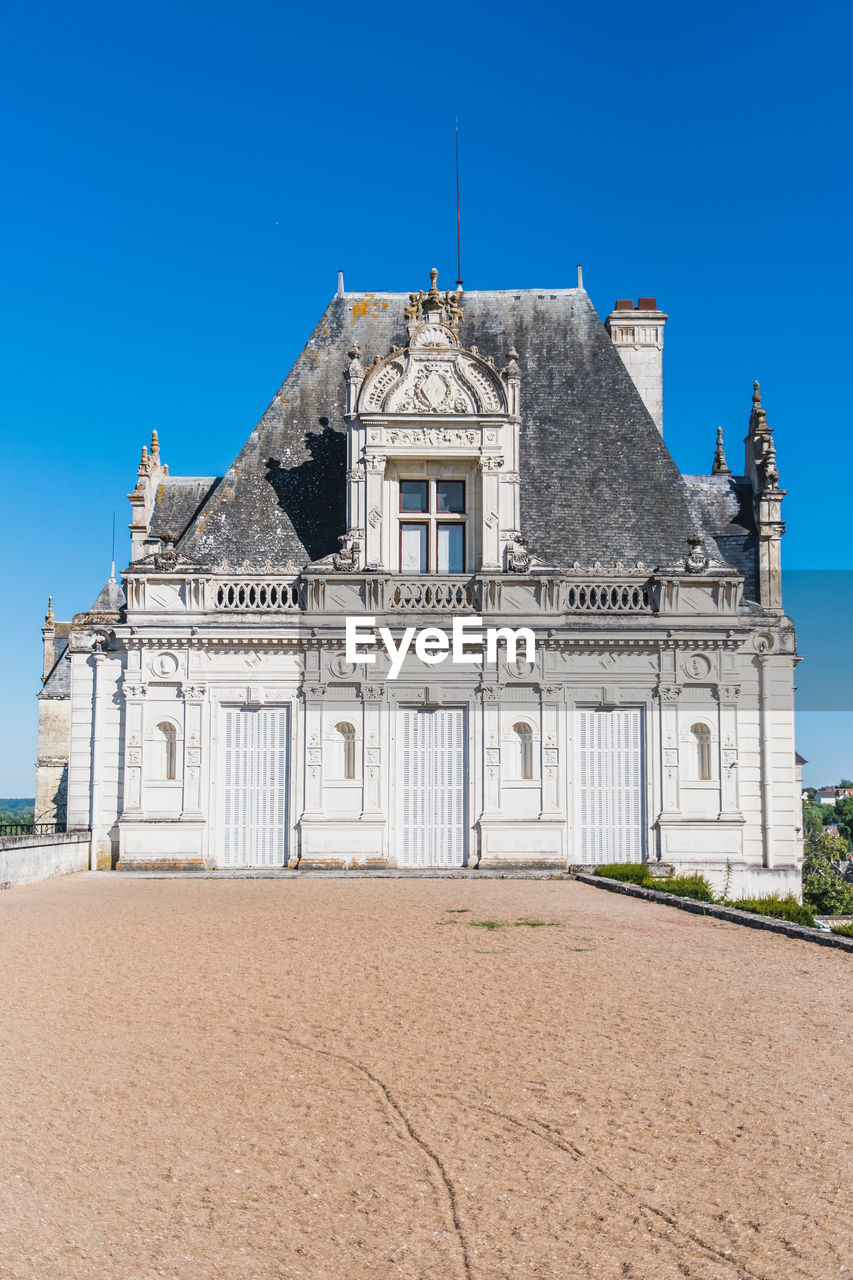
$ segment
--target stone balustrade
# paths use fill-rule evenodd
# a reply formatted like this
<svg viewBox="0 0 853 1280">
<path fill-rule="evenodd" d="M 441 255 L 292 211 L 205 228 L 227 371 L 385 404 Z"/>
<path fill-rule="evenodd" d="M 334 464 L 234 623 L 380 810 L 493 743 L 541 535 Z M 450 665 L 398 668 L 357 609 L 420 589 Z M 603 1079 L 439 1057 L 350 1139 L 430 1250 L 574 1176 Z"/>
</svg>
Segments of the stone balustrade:
<svg viewBox="0 0 853 1280">
<path fill-rule="evenodd" d="M 384 572 L 356 573 L 320 573 L 309 570 L 303 573 L 213 574 L 190 570 L 161 573 L 130 571 L 126 577 L 128 612 L 138 618 L 202 614 L 210 618 L 252 615 L 279 616 L 369 614 L 479 614 L 491 616 L 598 617 L 668 615 L 737 615 L 743 580 L 730 569 L 705 574 L 597 572 L 512 574 L 490 572 L 474 575 L 401 575 Z"/>
</svg>

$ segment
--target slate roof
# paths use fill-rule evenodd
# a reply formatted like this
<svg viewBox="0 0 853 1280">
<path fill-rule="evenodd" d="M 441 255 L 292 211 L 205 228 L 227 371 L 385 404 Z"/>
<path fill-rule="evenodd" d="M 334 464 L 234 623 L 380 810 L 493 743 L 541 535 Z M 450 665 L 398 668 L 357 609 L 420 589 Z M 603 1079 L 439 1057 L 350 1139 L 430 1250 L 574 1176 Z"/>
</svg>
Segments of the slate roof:
<svg viewBox="0 0 853 1280">
<path fill-rule="evenodd" d="M 62 651 L 57 658 L 40 691 L 38 696 L 48 698 L 66 698 L 70 697 L 71 662 L 66 641 Z"/>
<path fill-rule="evenodd" d="M 220 477 L 196 477 L 168 476 L 159 482 L 149 527 L 150 536 L 165 539 L 166 534 L 180 538 L 198 511 L 220 482 Z"/>
<path fill-rule="evenodd" d="M 66 698 L 70 696 L 70 655 L 68 651 L 70 628 L 71 624 L 66 622 L 57 622 L 55 626 L 54 647 L 54 663 L 38 695 L 51 698 Z"/>
<path fill-rule="evenodd" d="M 58 621 L 55 625 L 54 654 L 54 664 L 38 694 L 39 697 L 54 698 L 70 698 L 71 664 L 71 655 L 68 648 L 72 623 Z M 113 613 L 121 611 L 126 606 L 126 598 L 122 587 L 114 578 L 110 578 L 103 587 L 88 613 Z"/>
<path fill-rule="evenodd" d="M 747 478 L 730 475 L 687 475 L 682 478 L 688 493 L 688 503 L 698 528 L 714 539 L 723 559 L 744 575 L 744 599 L 756 601 L 758 588 L 758 535 L 754 515 L 752 486 Z"/>
<path fill-rule="evenodd" d="M 126 606 L 126 598 L 120 583 L 112 576 L 105 584 L 88 613 L 118 612 Z"/>
<path fill-rule="evenodd" d="M 718 515 L 684 482 L 585 290 L 465 292 L 460 340 L 505 365 L 509 347 L 517 347 L 521 372 L 521 525 L 532 552 L 546 564 L 559 566 L 644 562 L 649 568 L 683 561 L 699 519 L 709 537 Z M 191 562 L 210 568 L 222 561 L 314 562 L 338 550 L 338 536 L 345 531 L 345 374 L 348 348 L 358 342 L 364 364 L 407 342 L 404 308 L 408 294 L 361 294 L 335 296 L 278 392 L 224 478 L 209 493 L 182 536 L 178 550 Z M 744 532 L 727 535 L 743 542 Z M 711 539 L 707 550 L 720 554 Z"/>
</svg>

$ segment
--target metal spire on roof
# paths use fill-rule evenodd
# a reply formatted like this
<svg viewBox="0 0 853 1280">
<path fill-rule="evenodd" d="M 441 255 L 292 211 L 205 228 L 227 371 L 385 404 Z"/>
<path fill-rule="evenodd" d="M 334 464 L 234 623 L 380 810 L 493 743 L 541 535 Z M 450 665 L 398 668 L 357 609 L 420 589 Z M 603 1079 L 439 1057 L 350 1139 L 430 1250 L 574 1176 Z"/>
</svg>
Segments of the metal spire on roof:
<svg viewBox="0 0 853 1280">
<path fill-rule="evenodd" d="M 463 285 L 461 266 L 461 236 L 460 203 L 459 160 L 459 137 L 458 118 L 456 124 L 456 185 L 457 241 L 458 271 L 456 286 L 461 292 Z"/>
</svg>

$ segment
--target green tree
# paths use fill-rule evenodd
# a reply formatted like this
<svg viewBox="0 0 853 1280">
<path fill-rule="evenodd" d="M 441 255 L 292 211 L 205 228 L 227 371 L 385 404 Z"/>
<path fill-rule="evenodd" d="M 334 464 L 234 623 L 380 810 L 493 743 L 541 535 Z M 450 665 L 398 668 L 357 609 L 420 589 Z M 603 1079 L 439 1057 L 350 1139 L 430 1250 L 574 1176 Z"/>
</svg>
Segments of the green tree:
<svg viewBox="0 0 853 1280">
<path fill-rule="evenodd" d="M 823 824 L 821 810 L 819 806 L 812 806 L 803 804 L 803 814 L 804 832 L 806 840 L 818 840 L 822 834 Z"/>
<path fill-rule="evenodd" d="M 845 880 L 832 865 L 832 861 L 847 860 L 847 840 L 833 833 L 827 833 L 807 843 L 802 873 L 803 900 L 815 913 L 823 915 L 853 914 L 853 884 Z"/>
<path fill-rule="evenodd" d="M 843 823 L 849 827 L 853 825 L 853 798 L 847 798 L 837 802 L 835 806 L 835 811 L 837 815 L 837 822 Z"/>
</svg>

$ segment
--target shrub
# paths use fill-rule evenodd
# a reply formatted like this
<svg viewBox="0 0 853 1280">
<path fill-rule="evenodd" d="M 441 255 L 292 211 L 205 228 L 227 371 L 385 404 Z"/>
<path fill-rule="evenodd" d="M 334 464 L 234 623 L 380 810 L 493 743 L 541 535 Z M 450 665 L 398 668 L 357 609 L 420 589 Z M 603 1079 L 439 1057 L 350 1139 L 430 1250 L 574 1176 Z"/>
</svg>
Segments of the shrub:
<svg viewBox="0 0 853 1280">
<path fill-rule="evenodd" d="M 701 875 L 672 876 L 667 878 L 651 877 L 647 863 L 625 863 L 623 864 L 607 864 L 595 868 L 595 874 L 624 882 L 628 882 L 680 896 L 693 898 L 701 901 L 714 902 L 714 897 L 710 885 Z"/>
<path fill-rule="evenodd" d="M 661 891 L 706 902 L 714 902 L 714 895 L 710 886 L 706 879 L 698 874 L 675 876 L 664 878 L 650 878 L 644 882 L 647 886 Z"/>
<path fill-rule="evenodd" d="M 845 880 L 832 865 L 832 861 L 845 860 L 847 856 L 846 840 L 827 832 L 819 840 L 807 843 L 802 873 L 803 899 L 812 911 L 824 915 L 833 915 L 853 913 L 853 884 Z"/>
<path fill-rule="evenodd" d="M 775 895 L 762 898 L 746 899 L 739 899 L 729 904 L 737 909 L 774 918 L 778 918 L 797 924 L 815 928 L 816 924 L 812 910 L 808 906 L 801 904 L 792 894 L 785 897 Z"/>
<path fill-rule="evenodd" d="M 846 937 L 853 938 L 853 924 L 847 924 L 843 925 L 837 925 L 831 926 L 831 933 Z"/>
<path fill-rule="evenodd" d="M 647 865 L 643 863 L 619 863 L 615 864 L 605 864 L 594 868 L 594 874 L 620 881 L 646 885 L 649 879 L 649 875 Z"/>
</svg>

